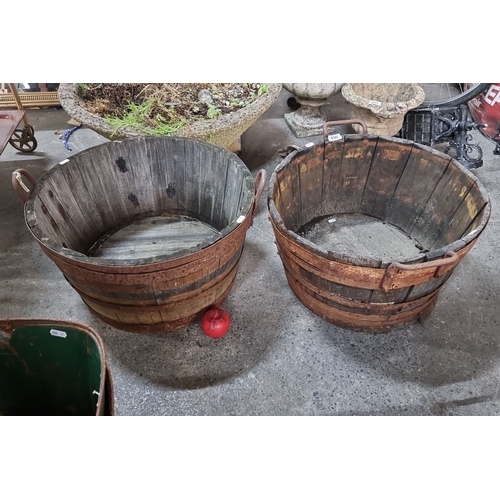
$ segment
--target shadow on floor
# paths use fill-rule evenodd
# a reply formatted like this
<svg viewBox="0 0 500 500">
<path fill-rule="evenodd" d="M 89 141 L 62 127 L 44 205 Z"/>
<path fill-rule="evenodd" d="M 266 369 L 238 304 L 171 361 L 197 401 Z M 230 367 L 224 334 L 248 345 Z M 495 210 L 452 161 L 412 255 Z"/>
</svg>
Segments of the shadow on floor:
<svg viewBox="0 0 500 500">
<path fill-rule="evenodd" d="M 424 386 L 435 387 L 476 379 L 493 370 L 500 360 L 500 336 L 497 328 L 491 328 L 491 323 L 496 324 L 496 316 L 500 299 L 500 282 L 491 279 L 491 273 L 478 262 L 468 256 L 454 272 L 457 276 L 452 275 L 441 291 L 434 311 L 424 324 L 417 323 L 404 329 L 384 334 L 370 334 L 338 329 L 338 334 L 327 336 L 328 342 L 359 363 L 394 379 L 418 383 Z"/>
<path fill-rule="evenodd" d="M 99 330 L 105 344 L 107 353 L 136 374 L 155 383 L 179 389 L 197 389 L 214 385 L 233 377 L 259 363 L 273 342 L 278 328 L 256 334 L 259 330 L 253 322 L 258 323 L 250 301 L 235 297 L 234 294 L 251 294 L 251 289 L 245 289 L 246 283 L 250 281 L 245 278 L 253 264 L 254 259 L 259 260 L 259 248 L 255 244 L 247 253 L 251 258 L 242 257 L 235 284 L 229 297 L 222 307 L 228 311 L 232 320 L 229 332 L 222 338 L 214 340 L 206 336 L 202 331 L 199 323 L 195 323 L 185 328 L 172 332 L 156 334 L 141 334 L 125 332 L 106 326 Z M 278 311 L 272 320 L 279 326 L 284 311 Z M 247 242 L 245 250 L 252 245 Z"/>
</svg>

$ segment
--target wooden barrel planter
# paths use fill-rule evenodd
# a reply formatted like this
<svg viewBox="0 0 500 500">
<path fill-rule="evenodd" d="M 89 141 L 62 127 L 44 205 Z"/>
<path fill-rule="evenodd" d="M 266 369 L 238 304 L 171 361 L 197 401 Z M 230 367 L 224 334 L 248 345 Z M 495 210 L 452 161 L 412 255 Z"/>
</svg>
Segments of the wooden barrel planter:
<svg viewBox="0 0 500 500">
<path fill-rule="evenodd" d="M 25 219 L 29 229 L 46 254 L 51 258 L 91 310 L 105 322 L 122 330 L 141 332 L 161 332 L 183 327 L 198 319 L 207 308 L 219 305 L 226 299 L 235 278 L 246 235 L 265 183 L 265 171 L 258 172 L 255 183 L 252 174 L 238 156 L 221 147 L 194 139 L 170 137 L 139 137 L 99 145 L 72 156 L 47 172 L 36 182 L 24 169 L 13 172 L 13 186 L 25 202 Z M 34 186 L 31 190 L 23 181 L 25 177 Z"/>
<path fill-rule="evenodd" d="M 303 304 L 324 319 L 347 329 L 371 332 L 384 332 L 401 327 L 428 316 L 434 307 L 440 290 L 458 264 L 471 249 L 486 226 L 490 216 L 490 201 L 483 187 L 472 174 L 455 160 L 433 149 L 406 140 L 369 135 L 327 135 L 327 129 L 333 122 L 325 125 L 324 139 L 292 152 L 277 167 L 270 180 L 268 207 L 278 249 L 289 285 Z"/>
<path fill-rule="evenodd" d="M 2 319 L 0 323 L 0 415 L 28 416 L 39 415 L 68 416 L 114 416 L 114 401 L 113 384 L 106 359 L 103 343 L 98 334 L 86 325 L 70 322 L 36 319 Z"/>
</svg>

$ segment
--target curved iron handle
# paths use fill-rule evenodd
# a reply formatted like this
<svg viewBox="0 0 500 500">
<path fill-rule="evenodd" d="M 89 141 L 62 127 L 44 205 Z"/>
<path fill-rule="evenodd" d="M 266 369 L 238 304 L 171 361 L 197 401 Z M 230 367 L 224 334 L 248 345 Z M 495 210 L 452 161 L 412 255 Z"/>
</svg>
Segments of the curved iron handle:
<svg viewBox="0 0 500 500">
<path fill-rule="evenodd" d="M 299 146 L 292 144 L 291 144 L 283 148 L 278 150 L 277 153 L 279 155 L 283 158 L 284 158 L 290 154 L 294 151 L 296 151 L 300 149 Z"/>
<path fill-rule="evenodd" d="M 12 185 L 15 191 L 21 200 L 25 203 L 27 200 L 32 190 L 36 183 L 36 181 L 34 178 L 27 170 L 21 168 L 15 170 L 12 174 Z M 28 188 L 24 183 L 22 177 L 24 176 L 31 184 L 31 188 Z"/>
<path fill-rule="evenodd" d="M 444 275 L 449 270 L 450 266 L 453 267 L 458 261 L 459 257 L 457 253 L 453 251 L 448 251 L 441 260 L 435 260 L 414 264 L 404 264 L 397 262 L 393 262 L 387 269 L 382 282 L 381 287 L 384 292 L 387 292 L 391 290 L 395 276 L 398 274 L 398 271 L 413 271 L 431 268 L 436 268 L 436 271 L 434 275 L 436 278 Z"/>
<path fill-rule="evenodd" d="M 363 134 L 367 134 L 367 127 L 366 123 L 362 120 L 358 119 L 351 119 L 347 120 L 344 120 L 325 122 L 323 126 L 323 135 L 324 139 L 326 139 L 328 135 L 328 126 L 342 125 L 353 124 L 357 124 L 361 125 L 363 130 Z"/>
</svg>

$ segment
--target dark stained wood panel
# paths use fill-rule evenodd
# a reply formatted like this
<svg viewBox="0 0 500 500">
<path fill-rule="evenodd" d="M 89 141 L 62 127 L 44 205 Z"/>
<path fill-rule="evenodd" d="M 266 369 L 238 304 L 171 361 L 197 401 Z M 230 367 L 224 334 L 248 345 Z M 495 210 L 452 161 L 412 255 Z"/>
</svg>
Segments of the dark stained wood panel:
<svg viewBox="0 0 500 500">
<path fill-rule="evenodd" d="M 323 170 L 323 179 L 321 193 L 322 212 L 324 215 L 343 212 L 342 204 L 338 198 L 337 194 L 340 188 L 340 179 L 344 146 L 344 139 L 327 142 L 325 146 Z"/>
<path fill-rule="evenodd" d="M 302 155 L 300 151 L 290 162 L 287 169 L 276 174 L 281 196 L 281 208 L 280 213 L 287 227 L 293 230 L 297 230 L 300 226 L 300 210 L 302 205 L 300 181 L 300 172 L 299 172 Z"/>
<path fill-rule="evenodd" d="M 319 195 L 321 191 L 323 179 L 324 147 L 322 143 L 308 147 L 301 157 L 298 167 L 300 178 L 300 192 L 301 208 L 297 211 L 299 219 L 295 222 L 300 226 L 323 214 L 322 213 L 321 198 Z"/>
<path fill-rule="evenodd" d="M 413 147 L 405 168 L 402 174 L 387 212 L 386 221 L 395 225 L 405 232 L 410 234 L 424 208 L 442 176 L 449 162 L 449 159 L 436 158 L 432 157 L 428 151 Z"/>
<path fill-rule="evenodd" d="M 456 166 L 451 162 L 436 186 L 418 219 L 411 233 L 411 235 L 423 242 L 428 249 L 433 249 L 434 244 L 445 228 L 449 226 L 463 200 L 467 198 L 472 187 L 476 181 L 471 177 L 463 175 L 458 175 Z M 464 231 L 468 224 L 464 223 Z"/>
<path fill-rule="evenodd" d="M 362 197 L 361 208 L 361 213 L 385 220 L 389 206 L 392 200 L 394 193 L 411 152 L 411 145 L 395 143 L 382 137 L 379 137 Z"/>
<path fill-rule="evenodd" d="M 346 136 L 344 142 L 342 162 L 337 193 L 331 193 L 336 199 L 338 206 L 338 213 L 358 213 L 362 211 L 361 203 L 365 186 L 371 166 L 373 155 L 377 142 L 377 138 L 366 138 L 361 140 Z"/>
</svg>

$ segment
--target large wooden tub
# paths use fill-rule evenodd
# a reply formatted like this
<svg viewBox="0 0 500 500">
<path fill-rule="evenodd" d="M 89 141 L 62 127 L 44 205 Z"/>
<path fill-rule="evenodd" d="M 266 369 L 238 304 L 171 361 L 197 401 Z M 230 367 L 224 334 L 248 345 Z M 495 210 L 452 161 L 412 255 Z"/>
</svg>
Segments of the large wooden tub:
<svg viewBox="0 0 500 500">
<path fill-rule="evenodd" d="M 344 328 L 372 332 L 383 332 L 402 327 L 429 315 L 435 305 L 439 291 L 457 265 L 474 245 L 487 224 L 490 214 L 490 203 L 487 194 L 474 175 L 450 157 L 428 147 L 400 139 L 367 135 L 327 136 L 325 127 L 325 140 L 300 149 L 287 156 L 277 167 L 270 180 L 268 207 L 278 249 L 289 285 L 301 301 L 319 316 Z"/>
<path fill-rule="evenodd" d="M 193 139 L 168 137 L 146 137 L 106 143 L 77 154 L 48 171 L 36 183 L 25 170 L 13 172 L 13 186 L 25 201 L 25 219 L 28 227 L 44 251 L 60 269 L 85 302 L 103 321 L 120 329 L 141 332 L 160 332 L 176 329 L 197 320 L 208 307 L 219 305 L 226 299 L 235 278 L 247 230 L 252 223 L 253 214 L 265 181 L 265 171 L 260 171 L 255 182 L 250 171 L 238 157 L 224 148 Z M 22 187 L 24 175 L 35 186 L 27 194 Z"/>
</svg>

